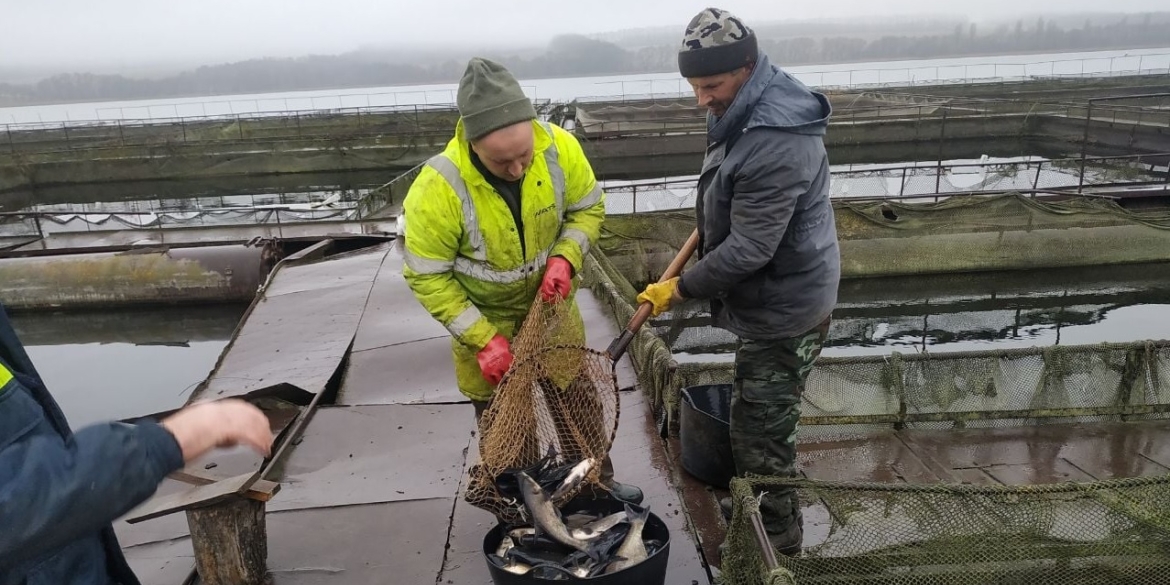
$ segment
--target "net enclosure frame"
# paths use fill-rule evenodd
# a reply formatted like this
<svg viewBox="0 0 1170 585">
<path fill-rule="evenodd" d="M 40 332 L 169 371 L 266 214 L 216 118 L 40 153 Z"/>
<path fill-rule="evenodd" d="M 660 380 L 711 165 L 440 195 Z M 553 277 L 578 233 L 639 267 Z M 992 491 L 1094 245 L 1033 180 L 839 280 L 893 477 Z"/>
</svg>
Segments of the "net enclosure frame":
<svg viewBox="0 0 1170 585">
<path fill-rule="evenodd" d="M 1166 475 L 1035 485 L 972 485 L 942 481 L 934 483 L 867 483 L 752 476 L 735 478 L 730 486 L 735 503 L 721 568 L 722 582 L 772 585 L 801 583 L 927 585 L 981 583 L 1155 583 L 1170 571 L 1170 476 Z M 889 354 L 852 357 L 821 357 L 812 370 L 802 400 L 802 436 L 883 429 L 936 430 L 1010 427 L 1028 425 L 1162 420 L 1170 411 L 1170 340 L 1143 340 L 1130 343 L 1105 343 L 938 353 Z M 611 226 L 585 260 L 585 282 L 618 323 L 627 321 L 636 309 L 633 299 L 661 261 L 671 255 L 693 224 L 692 214 L 677 211 L 620 216 L 642 222 L 655 216 L 667 220 L 658 225 L 637 223 L 637 230 Z M 647 326 L 638 332 L 629 349 L 639 385 L 653 408 L 664 436 L 678 432 L 678 413 L 682 388 L 732 382 L 734 362 L 678 360 L 661 329 Z M 795 487 L 803 505 L 824 508 L 829 537 L 812 545 L 798 558 L 779 557 L 780 567 L 768 570 L 748 519 L 760 492 L 783 487 Z M 1094 227 L 1136 226 L 1161 234 L 1170 226 L 1163 215 L 1136 215 L 1104 202 L 1047 204 L 1031 200 L 1018 202 L 1019 207 L 1064 216 L 1082 215 Z M 881 203 L 868 203 L 856 217 L 876 218 L 855 243 L 881 236 Z M 917 209 L 949 209 L 968 214 L 977 202 L 921 203 Z M 1038 227 L 1026 219 L 1015 228 L 1025 233 Z M 914 204 L 898 204 L 898 212 L 916 212 Z M 935 235 L 946 220 L 926 223 Z M 849 203 L 836 202 L 839 227 L 843 208 Z"/>
</svg>

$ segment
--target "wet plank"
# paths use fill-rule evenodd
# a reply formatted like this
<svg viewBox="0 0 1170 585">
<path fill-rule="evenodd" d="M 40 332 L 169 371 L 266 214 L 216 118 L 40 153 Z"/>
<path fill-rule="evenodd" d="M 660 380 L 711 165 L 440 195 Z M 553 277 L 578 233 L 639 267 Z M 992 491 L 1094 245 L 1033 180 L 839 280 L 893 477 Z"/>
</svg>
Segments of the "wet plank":
<svg viewBox="0 0 1170 585">
<path fill-rule="evenodd" d="M 237 335 L 229 344 L 207 383 L 195 391 L 193 399 L 221 398 L 239 395 L 280 382 L 287 382 L 314 394 L 322 391 L 340 363 L 353 339 L 377 270 L 386 251 L 383 246 L 338 259 L 328 259 L 305 266 L 291 265 L 278 271 L 263 299 L 258 301 Z"/>
<path fill-rule="evenodd" d="M 1039 461 L 1028 464 L 1004 465 L 996 465 L 983 468 L 984 472 L 1000 483 L 1007 485 L 1025 485 L 1058 483 L 1070 481 L 1087 482 L 1096 479 L 1063 459 L 1054 459 L 1047 461 Z"/>
<path fill-rule="evenodd" d="M 615 470 L 615 480 L 642 488 L 645 497 L 643 504 L 664 521 L 671 533 L 669 565 L 666 583 L 688 584 L 694 582 L 709 583 L 710 579 L 699 550 L 699 544 L 690 529 L 680 496 L 673 482 L 673 468 L 663 442 L 658 435 L 649 406 L 645 403 L 642 392 L 622 392 L 621 413 L 616 439 L 610 453 Z"/>
<path fill-rule="evenodd" d="M 337 402 L 346 405 L 452 403 L 469 401 L 458 389 L 452 356 L 450 337 L 442 337 L 367 350 L 352 353 Z"/>
<path fill-rule="evenodd" d="M 682 466 L 681 453 L 681 444 L 678 438 L 672 436 L 667 441 L 667 451 L 670 458 L 670 465 L 675 471 L 679 489 L 680 499 L 691 526 L 692 534 L 699 546 L 701 559 L 706 563 L 716 566 L 720 564 L 718 549 L 725 537 L 727 527 L 718 505 L 719 499 L 730 494 L 725 490 L 713 488 L 686 472 Z"/>
<path fill-rule="evenodd" d="M 225 500 L 232 496 L 245 492 L 254 484 L 259 477 L 261 469 L 257 467 L 251 472 L 205 485 L 194 487 L 188 486 L 185 490 L 166 496 L 154 498 L 140 506 L 125 519 L 132 524 L 156 518 L 198 506 L 209 506 Z"/>
<path fill-rule="evenodd" d="M 184 514 L 174 514 L 131 525 L 125 519 L 137 511 L 132 509 L 128 514 L 113 523 L 115 532 L 122 547 L 127 548 L 152 543 L 162 542 L 180 538 L 189 534 L 186 518 Z M 159 486 L 155 493 L 154 497 L 164 497 L 183 492 L 191 487 L 177 480 L 165 479 Z"/>
<path fill-rule="evenodd" d="M 403 261 L 400 244 L 396 241 L 389 249 L 375 281 L 366 310 L 361 319 L 352 350 L 356 352 L 436 338 L 449 338 L 448 331 L 424 309 L 408 286 L 402 274 Z"/>
<path fill-rule="evenodd" d="M 341 288 L 355 287 L 368 289 L 378 273 L 392 244 L 388 243 L 353 252 L 338 254 L 318 261 L 286 265 L 270 283 L 264 294 L 267 299 L 274 299 L 286 294 Z"/>
<path fill-rule="evenodd" d="M 487 511 L 469 504 L 464 498 L 464 492 L 470 477 L 468 470 L 479 461 L 477 438 L 472 438 L 468 446 L 467 457 L 458 495 L 455 501 L 448 546 L 447 555 L 437 582 L 441 584 L 478 585 L 493 585 L 482 551 L 484 536 L 497 524 L 494 515 Z"/>
<path fill-rule="evenodd" d="M 576 299 L 586 330 L 586 342 L 587 346 L 598 351 L 605 351 L 611 342 L 619 335 L 625 324 L 617 325 L 608 309 L 601 304 L 593 294 L 591 290 L 582 288 L 577 291 Z M 618 361 L 615 369 L 618 381 L 618 387 L 623 390 L 633 390 L 636 383 L 635 371 L 628 355 Z"/>
<path fill-rule="evenodd" d="M 1163 421 L 1149 421 L 1093 426 L 1085 425 L 1082 433 L 1070 437 L 1061 455 L 1064 460 L 1099 479 L 1106 479 L 1130 477 L 1158 476 L 1170 473 L 1170 423 Z"/>
<path fill-rule="evenodd" d="M 814 440 L 799 442 L 797 455 L 798 467 L 809 478 L 824 481 L 935 483 L 939 479 L 892 430 L 818 437 Z"/>
<path fill-rule="evenodd" d="M 471 405 L 382 405 L 354 407 L 322 407 L 316 412 L 306 428 L 301 442 L 292 449 L 280 481 L 283 491 L 268 504 L 269 511 L 378 503 L 430 498 L 438 494 L 454 494 L 463 469 L 464 452 L 475 423 Z"/>
<path fill-rule="evenodd" d="M 124 551 L 126 559 L 131 568 L 143 585 L 182 585 L 194 569 L 194 552 L 189 538 L 181 538 L 173 541 L 155 543 L 127 548 Z"/>
<path fill-rule="evenodd" d="M 267 516 L 269 540 L 268 566 L 274 585 L 382 585 L 388 583 L 433 584 L 442 565 L 453 497 L 449 496 L 421 500 L 275 513 Z"/>
</svg>

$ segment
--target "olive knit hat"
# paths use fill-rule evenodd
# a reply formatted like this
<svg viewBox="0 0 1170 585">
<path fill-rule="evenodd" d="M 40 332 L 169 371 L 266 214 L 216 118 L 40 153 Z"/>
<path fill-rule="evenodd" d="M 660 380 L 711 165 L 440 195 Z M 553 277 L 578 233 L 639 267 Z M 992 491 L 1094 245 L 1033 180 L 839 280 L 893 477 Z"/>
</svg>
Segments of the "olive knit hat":
<svg viewBox="0 0 1170 585">
<path fill-rule="evenodd" d="M 457 107 L 462 118 L 466 135 L 469 140 L 476 140 L 495 130 L 520 122 L 537 118 L 531 101 L 523 92 L 515 77 L 503 66 L 490 60 L 476 57 L 470 60 L 460 82 L 457 95 Z"/>
</svg>

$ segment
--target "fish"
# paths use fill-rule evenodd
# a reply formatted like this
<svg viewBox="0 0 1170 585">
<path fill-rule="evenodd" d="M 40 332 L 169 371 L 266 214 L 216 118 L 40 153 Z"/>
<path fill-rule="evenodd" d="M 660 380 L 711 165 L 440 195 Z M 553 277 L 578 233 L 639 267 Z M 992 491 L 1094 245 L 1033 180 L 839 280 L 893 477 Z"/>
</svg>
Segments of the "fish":
<svg viewBox="0 0 1170 585">
<path fill-rule="evenodd" d="M 506 560 L 494 554 L 488 556 L 490 562 L 494 565 L 510 573 L 518 575 L 524 575 L 529 573 L 532 569 L 531 565 L 526 565 L 514 559 Z"/>
<path fill-rule="evenodd" d="M 495 554 L 506 559 L 509 551 L 515 547 L 515 542 L 511 536 L 505 535 L 501 540 L 499 545 Z"/>
<path fill-rule="evenodd" d="M 612 574 L 640 563 L 646 559 L 648 555 L 643 539 L 642 532 L 649 515 L 649 507 L 643 508 L 640 512 L 636 511 L 627 503 L 625 507 L 630 524 L 630 529 L 621 545 L 614 555 L 623 559 L 609 564 L 606 570 L 606 574 Z"/>
<path fill-rule="evenodd" d="M 532 478 L 547 491 L 554 494 L 552 499 L 557 500 L 577 486 L 597 464 L 596 460 L 588 458 L 576 463 L 556 465 L 560 457 L 551 443 L 545 456 L 528 466 L 508 468 L 495 477 L 494 486 L 499 494 L 508 499 L 518 499 L 522 488 L 517 482 L 517 474 L 522 471 Z"/>
<path fill-rule="evenodd" d="M 521 527 L 510 530 L 507 535 L 517 542 L 526 536 L 536 535 L 536 531 L 535 527 Z"/>
<path fill-rule="evenodd" d="M 647 557 L 652 556 L 666 546 L 664 541 L 653 539 L 655 540 L 646 540 L 645 544 L 647 551 Z"/>
<path fill-rule="evenodd" d="M 554 501 L 558 500 L 567 493 L 579 485 L 596 464 L 596 460 L 592 458 L 586 458 L 572 467 L 569 472 L 551 496 Z"/>
<path fill-rule="evenodd" d="M 529 550 L 546 551 L 559 553 L 563 555 L 573 553 L 575 549 L 559 542 L 544 534 L 538 536 L 533 534 L 523 536 L 517 541 L 517 545 L 522 548 Z M 578 552 L 575 554 L 584 554 Z"/>
<path fill-rule="evenodd" d="M 569 530 L 578 529 L 598 520 L 600 516 L 596 514 L 592 514 L 581 512 L 569 514 L 564 515 L 564 523 Z"/>
<path fill-rule="evenodd" d="M 535 566 L 546 563 L 552 563 L 560 565 L 564 563 L 566 557 L 565 553 L 558 552 L 527 549 L 516 547 L 509 551 L 509 557 L 504 558 L 510 558 L 527 565 Z"/>
<path fill-rule="evenodd" d="M 594 521 L 580 528 L 570 530 L 570 533 L 573 537 L 584 541 L 593 540 L 627 519 L 627 514 L 624 512 L 618 512 Z"/>
<path fill-rule="evenodd" d="M 535 478 L 543 478 L 549 474 L 549 470 L 556 460 L 556 453 L 551 444 L 546 455 L 533 464 L 526 467 L 520 467 L 505 469 L 501 474 L 497 476 L 494 483 L 497 491 L 503 496 L 509 499 L 519 499 L 522 487 L 518 485 L 517 474 L 522 471 Z"/>
<path fill-rule="evenodd" d="M 558 510 L 553 504 L 547 492 L 534 480 L 524 472 L 520 470 L 517 474 L 518 481 L 522 488 L 521 494 L 525 505 L 530 512 L 538 534 L 547 534 L 555 540 L 566 545 L 595 557 L 597 553 L 591 550 L 588 542 L 577 539 L 573 537 L 563 523 Z"/>
</svg>

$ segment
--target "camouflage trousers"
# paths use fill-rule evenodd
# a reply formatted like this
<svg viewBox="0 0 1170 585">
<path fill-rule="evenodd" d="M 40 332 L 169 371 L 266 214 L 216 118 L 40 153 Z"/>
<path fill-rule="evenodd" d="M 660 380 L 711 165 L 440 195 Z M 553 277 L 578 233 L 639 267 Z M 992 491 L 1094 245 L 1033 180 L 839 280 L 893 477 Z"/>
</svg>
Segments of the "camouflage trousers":
<svg viewBox="0 0 1170 585">
<path fill-rule="evenodd" d="M 831 321 L 830 316 L 812 330 L 792 338 L 769 340 L 741 340 L 735 359 L 735 371 L 730 419 L 731 446 L 738 475 L 750 473 L 772 476 L 795 476 L 797 430 L 801 409 L 801 398 L 806 380 L 825 342 Z M 799 525 L 801 515 L 795 490 L 769 490 L 761 502 L 761 515 L 768 533 L 780 535 Z"/>
</svg>

